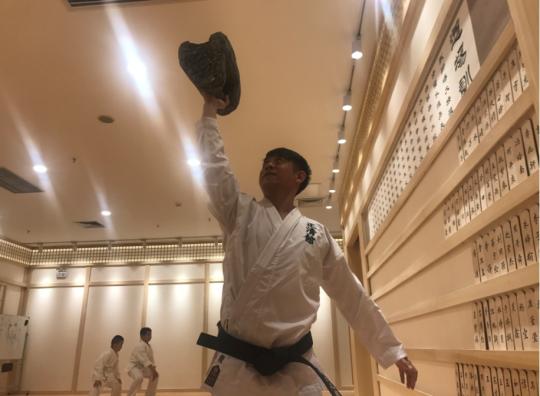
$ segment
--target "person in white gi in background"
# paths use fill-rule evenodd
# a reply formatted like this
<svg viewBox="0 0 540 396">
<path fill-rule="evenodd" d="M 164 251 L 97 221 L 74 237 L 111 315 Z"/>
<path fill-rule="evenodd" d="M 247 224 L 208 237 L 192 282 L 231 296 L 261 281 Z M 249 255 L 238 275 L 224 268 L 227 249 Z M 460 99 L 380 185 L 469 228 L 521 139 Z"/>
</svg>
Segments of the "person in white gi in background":
<svg viewBox="0 0 540 396">
<path fill-rule="evenodd" d="M 118 353 L 122 348 L 124 339 L 121 335 L 116 335 L 112 338 L 110 349 L 102 353 L 96 361 L 94 365 L 94 369 L 92 375 L 92 381 L 93 385 L 89 395 L 94 396 L 99 396 L 102 387 L 106 386 L 111 388 L 111 396 L 119 396 L 121 393 L 121 379 L 118 364 L 119 357 Z"/>
<path fill-rule="evenodd" d="M 134 396 L 141 387 L 144 378 L 148 378 L 148 385 L 146 391 L 146 396 L 152 396 L 156 394 L 156 392 L 158 381 L 158 373 L 156 369 L 153 353 L 153 351 L 149 343 L 152 338 L 152 330 L 148 327 L 143 327 L 140 331 L 140 341 L 133 350 L 130 357 L 127 369 L 129 375 L 133 380 L 128 391 L 128 396 Z"/>
<path fill-rule="evenodd" d="M 224 151 L 224 144 L 219 132 L 216 117 L 217 110 L 225 108 L 229 102 L 201 93 L 204 99 L 203 114 L 196 127 L 205 185 L 210 201 L 210 209 L 223 230 L 225 255 L 223 263 L 224 279 L 220 317 L 221 328 L 231 336 L 259 347 L 273 348 L 293 345 L 309 332 L 319 306 L 320 285 L 336 303 L 345 318 L 380 365 L 386 368 L 396 363 L 402 380 L 408 388 L 414 388 L 417 377 L 417 370 L 407 357 L 404 348 L 394 335 L 378 307 L 366 294 L 362 285 L 349 268 L 341 250 L 324 225 L 302 216 L 294 204 L 294 197 L 307 186 L 311 172 L 307 163 L 299 154 L 287 149 L 271 150 L 264 160 L 259 176 L 259 183 L 264 196 L 260 202 L 240 191 Z M 253 396 L 321 395 L 322 385 L 316 373 L 306 364 L 289 363 L 273 375 L 263 376 L 252 365 L 223 353 L 216 352 L 203 388 L 218 396 L 248 395 Z M 316 366 L 320 367 L 312 348 L 302 356 Z"/>
</svg>

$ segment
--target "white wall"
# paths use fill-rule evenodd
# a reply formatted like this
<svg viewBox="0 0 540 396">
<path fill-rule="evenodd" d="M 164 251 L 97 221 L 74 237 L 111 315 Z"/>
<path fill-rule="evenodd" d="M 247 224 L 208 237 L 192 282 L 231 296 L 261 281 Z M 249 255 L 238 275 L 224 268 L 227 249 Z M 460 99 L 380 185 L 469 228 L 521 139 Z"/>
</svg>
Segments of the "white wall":
<svg viewBox="0 0 540 396">
<path fill-rule="evenodd" d="M 25 350 L 25 356 L 23 368 L 22 389 L 49 391 L 56 391 L 67 390 L 71 388 L 72 379 L 82 303 L 83 287 L 69 287 L 67 288 L 47 288 L 33 289 L 29 291 L 27 315 L 30 316 L 29 333 Z"/>
</svg>

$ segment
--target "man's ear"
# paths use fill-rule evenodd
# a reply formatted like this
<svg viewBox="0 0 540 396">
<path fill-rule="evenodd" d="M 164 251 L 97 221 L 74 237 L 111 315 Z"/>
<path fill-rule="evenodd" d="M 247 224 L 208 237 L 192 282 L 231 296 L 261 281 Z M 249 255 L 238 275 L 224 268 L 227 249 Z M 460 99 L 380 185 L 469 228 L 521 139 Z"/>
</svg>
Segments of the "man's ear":
<svg viewBox="0 0 540 396">
<path fill-rule="evenodd" d="M 296 180 L 297 180 L 299 185 L 306 180 L 307 176 L 306 172 L 302 170 L 301 170 L 296 173 Z"/>
</svg>

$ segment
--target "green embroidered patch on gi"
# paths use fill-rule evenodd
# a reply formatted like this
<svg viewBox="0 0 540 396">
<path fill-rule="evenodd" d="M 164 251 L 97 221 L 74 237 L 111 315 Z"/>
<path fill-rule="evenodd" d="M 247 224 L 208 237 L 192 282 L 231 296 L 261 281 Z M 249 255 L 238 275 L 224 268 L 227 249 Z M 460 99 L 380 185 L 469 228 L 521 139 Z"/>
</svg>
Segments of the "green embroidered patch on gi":
<svg viewBox="0 0 540 396">
<path fill-rule="evenodd" d="M 307 223 L 306 230 L 305 241 L 312 245 L 314 244 L 315 239 L 316 231 L 315 227 L 313 223 Z"/>
</svg>

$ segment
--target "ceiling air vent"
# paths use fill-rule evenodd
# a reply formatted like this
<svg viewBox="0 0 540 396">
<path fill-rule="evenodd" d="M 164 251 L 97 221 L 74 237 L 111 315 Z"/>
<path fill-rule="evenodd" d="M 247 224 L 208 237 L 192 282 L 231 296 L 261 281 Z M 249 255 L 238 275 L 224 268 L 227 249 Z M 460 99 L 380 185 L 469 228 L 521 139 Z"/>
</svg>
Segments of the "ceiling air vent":
<svg viewBox="0 0 540 396">
<path fill-rule="evenodd" d="M 13 193 L 30 193 L 43 192 L 42 190 L 15 174 L 6 168 L 0 166 L 0 186 L 8 190 Z"/>
<path fill-rule="evenodd" d="M 147 1 L 145 0 L 68 0 L 69 4 L 73 7 L 82 6 L 84 6 L 103 5 L 115 3 L 127 3 L 132 2 Z"/>
<path fill-rule="evenodd" d="M 74 223 L 81 225 L 80 226 L 88 229 L 93 228 L 104 228 L 104 225 L 100 223 L 97 221 L 78 221 Z"/>
</svg>

